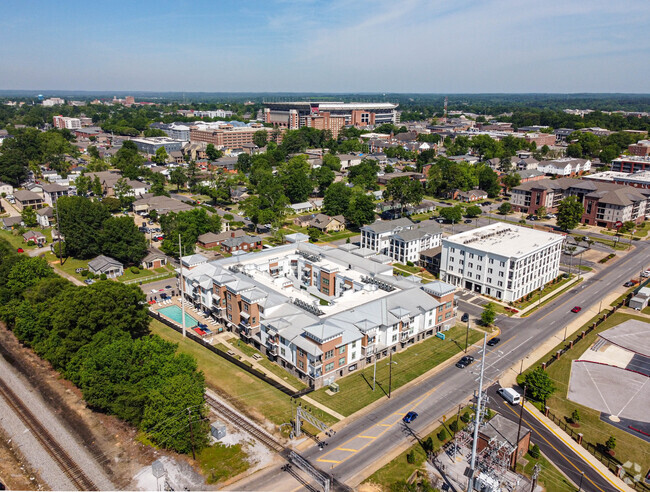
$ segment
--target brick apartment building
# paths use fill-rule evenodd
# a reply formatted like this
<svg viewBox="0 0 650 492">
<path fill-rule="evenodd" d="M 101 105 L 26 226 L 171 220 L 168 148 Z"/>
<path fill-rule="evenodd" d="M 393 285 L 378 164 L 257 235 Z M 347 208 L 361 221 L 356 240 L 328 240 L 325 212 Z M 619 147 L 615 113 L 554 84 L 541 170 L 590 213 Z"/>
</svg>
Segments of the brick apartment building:
<svg viewBox="0 0 650 492">
<path fill-rule="evenodd" d="M 640 171 L 650 170 L 650 155 L 646 156 L 622 156 L 613 160 L 611 164 L 611 170 L 618 172 L 632 173 Z"/>
<path fill-rule="evenodd" d="M 641 140 L 635 144 L 629 145 L 628 148 L 629 153 L 635 156 L 641 156 L 643 157 L 650 156 L 650 140 Z"/>
</svg>

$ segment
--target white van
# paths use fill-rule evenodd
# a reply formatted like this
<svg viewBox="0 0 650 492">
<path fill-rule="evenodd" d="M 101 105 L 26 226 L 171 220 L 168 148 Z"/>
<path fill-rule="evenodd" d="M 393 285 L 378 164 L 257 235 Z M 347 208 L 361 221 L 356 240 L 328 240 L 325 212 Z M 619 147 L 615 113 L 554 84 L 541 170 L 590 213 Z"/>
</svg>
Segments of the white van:
<svg viewBox="0 0 650 492">
<path fill-rule="evenodd" d="M 521 396 L 518 392 L 511 388 L 499 388 L 498 393 L 508 402 L 512 405 L 518 405 L 521 400 Z"/>
</svg>

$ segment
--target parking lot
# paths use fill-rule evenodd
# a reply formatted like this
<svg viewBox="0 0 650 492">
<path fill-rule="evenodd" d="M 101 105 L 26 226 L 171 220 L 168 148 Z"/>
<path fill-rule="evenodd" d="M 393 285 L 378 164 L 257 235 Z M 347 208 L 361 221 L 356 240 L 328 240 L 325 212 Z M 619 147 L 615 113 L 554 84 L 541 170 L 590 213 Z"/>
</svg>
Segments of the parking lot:
<svg viewBox="0 0 650 492">
<path fill-rule="evenodd" d="M 147 296 L 147 301 L 154 300 L 160 300 L 163 293 L 162 297 L 179 295 L 179 291 L 178 284 L 176 279 L 166 279 L 144 284 L 139 286 Z"/>
</svg>

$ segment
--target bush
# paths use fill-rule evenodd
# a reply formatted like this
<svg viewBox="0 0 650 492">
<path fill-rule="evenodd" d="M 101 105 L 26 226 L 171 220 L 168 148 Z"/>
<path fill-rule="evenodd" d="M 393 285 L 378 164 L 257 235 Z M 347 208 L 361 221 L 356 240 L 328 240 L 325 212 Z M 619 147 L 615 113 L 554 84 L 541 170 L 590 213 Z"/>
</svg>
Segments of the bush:
<svg viewBox="0 0 650 492">
<path fill-rule="evenodd" d="M 535 443 L 529 451 L 530 456 L 535 459 L 539 459 L 541 455 L 541 452 L 539 446 L 536 444 Z"/>
<path fill-rule="evenodd" d="M 130 269 L 131 273 L 135 274 L 139 274 L 140 272 L 139 268 L 135 266 L 131 266 Z"/>
<path fill-rule="evenodd" d="M 107 280 L 107 275 L 105 273 L 101 273 L 99 277 L 101 281 L 102 280 Z"/>
<path fill-rule="evenodd" d="M 414 263 L 412 261 L 408 261 L 407 260 L 406 265 L 410 267 L 414 267 Z"/>
<path fill-rule="evenodd" d="M 445 442 L 448 437 L 447 431 L 443 428 L 437 435 L 439 441 L 444 442 Z"/>
<path fill-rule="evenodd" d="M 407 454 L 407 462 L 410 464 L 415 464 L 416 459 L 415 452 L 416 451 L 412 450 Z"/>
<path fill-rule="evenodd" d="M 616 439 L 614 436 L 610 436 L 608 440 L 607 440 L 605 444 L 605 448 L 609 451 L 614 450 L 616 446 Z"/>
<path fill-rule="evenodd" d="M 90 272 L 88 270 L 84 270 L 81 272 L 81 276 L 83 277 L 87 277 L 88 276 Z"/>
<path fill-rule="evenodd" d="M 465 423 L 468 423 L 470 420 L 470 414 L 469 412 L 465 412 L 465 413 L 461 415 L 461 421 Z"/>
<path fill-rule="evenodd" d="M 32 240 L 29 240 L 27 243 L 28 246 L 35 246 L 36 243 Z"/>
<path fill-rule="evenodd" d="M 580 415 L 578 409 L 573 410 L 573 411 L 571 415 L 571 419 L 572 423 L 578 423 L 580 420 Z"/>
<path fill-rule="evenodd" d="M 431 437 L 428 437 L 423 443 L 423 447 L 425 451 L 425 452 L 429 453 L 433 451 L 434 446 L 433 441 Z"/>
<path fill-rule="evenodd" d="M 92 272 L 88 272 L 87 276 L 89 279 L 93 279 L 97 276 Z"/>
<path fill-rule="evenodd" d="M 449 426 L 451 431 L 455 433 L 458 432 L 459 428 L 458 422 L 457 421 L 453 421 Z"/>
</svg>

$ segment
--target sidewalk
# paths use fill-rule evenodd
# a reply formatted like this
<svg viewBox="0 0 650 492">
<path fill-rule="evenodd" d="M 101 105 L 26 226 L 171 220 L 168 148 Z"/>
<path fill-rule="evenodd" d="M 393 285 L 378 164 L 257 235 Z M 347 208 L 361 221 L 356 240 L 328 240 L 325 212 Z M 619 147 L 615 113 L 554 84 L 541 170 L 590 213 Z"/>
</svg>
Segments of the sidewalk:
<svg viewBox="0 0 650 492">
<path fill-rule="evenodd" d="M 526 401 L 525 408 L 529 413 L 532 416 L 546 427 L 568 447 L 570 448 L 585 461 L 589 463 L 599 474 L 609 482 L 617 489 L 625 492 L 634 490 L 620 479 L 612 474 L 604 465 L 570 437 L 553 422 L 542 414 L 535 406 Z"/>
<path fill-rule="evenodd" d="M 576 275 L 566 283 L 555 289 L 543 297 L 539 300 L 531 304 L 517 313 L 513 315 L 513 318 L 520 318 L 526 315 L 527 313 L 536 309 L 543 303 L 550 298 L 556 295 L 560 292 L 564 291 L 574 284 L 579 282 L 581 279 L 586 280 L 595 274 L 592 272 L 587 272 L 579 276 Z"/>
</svg>

